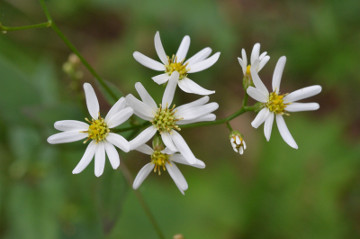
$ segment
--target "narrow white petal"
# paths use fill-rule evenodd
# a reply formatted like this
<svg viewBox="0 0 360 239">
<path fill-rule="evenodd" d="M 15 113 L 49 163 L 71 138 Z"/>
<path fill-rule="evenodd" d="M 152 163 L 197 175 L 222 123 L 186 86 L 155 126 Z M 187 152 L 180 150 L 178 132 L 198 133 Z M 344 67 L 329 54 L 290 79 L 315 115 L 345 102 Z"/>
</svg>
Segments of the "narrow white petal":
<svg viewBox="0 0 360 239">
<path fill-rule="evenodd" d="M 153 77 L 152 78 L 156 83 L 160 85 L 163 84 L 168 81 L 170 77 L 168 73 L 164 73 Z"/>
<path fill-rule="evenodd" d="M 269 93 L 266 87 L 262 81 L 261 80 L 257 72 L 256 68 L 258 67 L 259 61 L 256 61 L 255 64 L 250 67 L 250 70 L 253 82 L 256 88 L 261 91 L 264 95 L 269 95 Z"/>
<path fill-rule="evenodd" d="M 126 101 L 129 106 L 133 109 L 134 113 L 134 114 L 143 119 L 148 121 L 151 120 L 154 116 L 154 110 L 152 109 L 147 105 L 136 98 L 131 94 L 130 94 L 126 96 Z"/>
<path fill-rule="evenodd" d="M 130 143 L 130 148 L 131 150 L 135 149 L 149 141 L 155 134 L 157 130 L 154 126 L 150 126 L 143 131 L 137 136 L 132 140 L 128 143 Z"/>
<path fill-rule="evenodd" d="M 247 89 L 247 94 L 254 99 L 258 101 L 263 103 L 267 102 L 268 99 L 268 95 L 265 95 L 263 92 L 258 89 L 251 86 L 250 85 Z"/>
<path fill-rule="evenodd" d="M 267 54 L 266 50 L 264 53 L 263 51 L 262 55 L 261 53 L 259 57 L 260 62 Z"/>
<path fill-rule="evenodd" d="M 170 107 L 173 100 L 177 84 L 179 78 L 179 74 L 176 70 L 175 72 L 173 72 L 166 87 L 162 100 L 162 106 L 163 108 L 168 107 Z"/>
<path fill-rule="evenodd" d="M 188 120 L 181 120 L 176 123 L 179 125 L 184 125 L 198 122 L 213 121 L 216 119 L 216 115 L 214 114 L 208 114 L 194 119 Z"/>
<path fill-rule="evenodd" d="M 133 183 L 133 189 L 138 189 L 139 187 L 147 177 L 153 169 L 155 165 L 151 163 L 147 163 L 144 167 L 143 166 L 137 175 Z"/>
<path fill-rule="evenodd" d="M 133 109 L 130 107 L 126 107 L 126 108 L 120 111 L 116 114 L 111 117 L 107 122 L 107 126 L 110 128 L 113 128 L 118 126 L 130 118 L 133 114 Z"/>
<path fill-rule="evenodd" d="M 287 103 L 288 103 L 300 100 L 311 97 L 320 93 L 322 89 L 323 88 L 319 85 L 315 85 L 313 86 L 306 87 L 295 91 L 284 97 L 284 102 Z"/>
<path fill-rule="evenodd" d="M 242 49 L 241 54 L 242 52 L 242 59 L 244 63 L 243 69 L 245 73 L 246 72 L 247 64 L 248 66 L 247 55 L 245 49 Z"/>
<path fill-rule="evenodd" d="M 140 82 L 137 82 L 135 85 L 135 87 L 140 97 L 143 102 L 144 103 L 154 110 L 156 110 L 157 109 L 157 105 L 153 98 L 151 96 L 148 92 Z"/>
<path fill-rule="evenodd" d="M 262 59 L 261 59 L 257 70 L 258 72 L 261 71 L 261 70 L 267 63 L 270 59 L 270 57 L 268 56 L 266 56 Z"/>
<path fill-rule="evenodd" d="M 243 60 L 239 57 L 238 56 L 238 61 L 242 69 L 244 76 L 246 72 L 246 67 L 248 66 L 245 66 L 245 64 Z"/>
<path fill-rule="evenodd" d="M 173 154 L 178 150 L 174 151 L 172 150 L 167 147 L 165 149 L 161 151 L 163 154 L 166 154 L 171 155 Z"/>
<path fill-rule="evenodd" d="M 187 54 L 190 44 L 190 38 L 189 36 L 185 36 L 182 40 L 178 49 L 177 54 L 176 52 L 177 62 L 180 62 L 184 60 Z"/>
<path fill-rule="evenodd" d="M 187 93 L 191 93 L 199 95 L 208 95 L 213 94 L 216 92 L 214 91 L 208 90 L 202 87 L 193 81 L 188 78 L 184 78 L 178 82 L 179 87 L 185 92 Z"/>
<path fill-rule="evenodd" d="M 273 125 L 274 117 L 274 113 L 270 113 L 268 117 L 266 118 L 264 126 L 264 134 L 267 141 L 271 140 L 270 139 Z"/>
<path fill-rule="evenodd" d="M 72 120 L 61 120 L 63 121 L 58 121 L 54 123 L 54 128 L 61 131 L 87 131 L 89 127 L 90 126 L 86 123 L 80 121 Z"/>
<path fill-rule="evenodd" d="M 279 93 L 280 88 L 280 84 L 282 76 L 286 61 L 286 57 L 285 56 L 281 56 L 283 57 L 280 57 L 277 63 L 273 74 L 272 83 L 272 87 L 273 91 Z"/>
<path fill-rule="evenodd" d="M 239 154 L 242 155 L 243 155 L 244 151 L 245 150 L 241 147 L 240 146 Z"/>
<path fill-rule="evenodd" d="M 293 103 L 289 105 L 288 105 L 285 110 L 289 112 L 294 112 L 307 111 L 311 111 L 318 110 L 320 106 L 319 105 L 318 103 Z"/>
<path fill-rule="evenodd" d="M 175 111 L 180 112 L 183 110 L 187 109 L 188 108 L 194 107 L 206 104 L 209 100 L 209 97 L 207 96 L 205 96 L 201 98 L 192 102 L 185 104 L 175 108 Z"/>
<path fill-rule="evenodd" d="M 216 53 L 210 57 L 202 61 L 196 63 L 192 65 L 191 66 L 190 71 L 189 69 L 188 73 L 193 73 L 201 71 L 206 69 L 210 67 L 216 63 L 220 56 L 220 52 L 218 52 Z"/>
<path fill-rule="evenodd" d="M 134 59 L 144 66 L 157 71 L 165 71 L 165 67 L 163 64 L 148 57 L 139 52 L 135 51 L 133 54 Z"/>
<path fill-rule="evenodd" d="M 288 129 L 284 120 L 283 116 L 281 115 L 276 115 L 276 118 L 277 126 L 279 130 L 280 134 L 285 142 L 290 146 L 295 149 L 298 149 L 298 147 L 296 143 Z"/>
<path fill-rule="evenodd" d="M 126 107 L 126 102 L 125 97 L 121 97 L 111 108 L 107 114 L 105 118 L 105 120 L 107 123 L 109 119 L 114 115 L 124 108 Z"/>
<path fill-rule="evenodd" d="M 98 177 L 102 175 L 104 170 L 105 164 L 105 151 L 104 144 L 103 142 L 99 142 L 95 152 L 95 165 L 94 172 L 96 177 Z"/>
<path fill-rule="evenodd" d="M 119 155 L 117 151 L 113 145 L 114 144 L 109 143 L 105 142 L 107 143 L 104 143 L 106 153 L 109 159 L 111 165 L 113 169 L 117 169 L 119 167 L 120 163 L 120 159 Z"/>
<path fill-rule="evenodd" d="M 251 65 L 254 64 L 255 61 L 259 59 L 260 49 L 260 44 L 258 43 L 256 43 L 253 47 L 250 59 Z"/>
<path fill-rule="evenodd" d="M 166 147 L 168 147 L 171 151 L 175 152 L 178 151 L 171 138 L 169 133 L 164 132 L 160 134 L 162 135 L 161 136 L 162 140 Z"/>
<path fill-rule="evenodd" d="M 106 141 L 107 141 L 115 146 L 119 148 L 124 152 L 129 152 L 130 150 L 130 145 L 128 141 L 125 138 L 118 134 L 109 132 L 108 136 L 107 134 Z"/>
<path fill-rule="evenodd" d="M 197 159 L 196 158 L 183 138 L 180 134 L 173 130 L 171 136 L 173 142 L 178 150 L 190 164 L 192 164 L 196 163 Z"/>
<path fill-rule="evenodd" d="M 270 112 L 267 108 L 263 108 L 256 116 L 255 118 L 251 123 L 251 124 L 254 128 L 258 128 L 266 119 L 270 113 Z"/>
<path fill-rule="evenodd" d="M 86 101 L 86 104 L 90 115 L 93 119 L 97 119 L 99 115 L 99 105 L 98 100 L 96 96 L 95 92 L 92 86 L 88 83 L 84 83 L 83 87 L 84 89 Z"/>
<path fill-rule="evenodd" d="M 72 172 L 73 174 L 77 174 L 81 172 L 89 165 L 91 161 L 94 156 L 97 146 L 98 145 L 94 142 L 96 141 L 91 141 L 87 147 L 84 154 L 79 162 Z"/>
<path fill-rule="evenodd" d="M 49 138 L 48 136 L 47 142 L 51 144 L 69 143 L 70 142 L 78 141 L 87 137 L 88 137 L 88 133 L 82 133 L 78 131 L 65 131 L 67 132 L 63 132 L 52 135 Z"/>
<path fill-rule="evenodd" d="M 154 38 L 155 47 L 157 54 L 159 58 L 162 62 L 164 65 L 168 64 L 168 59 L 164 49 L 161 41 L 159 32 L 157 31 Z"/>
<path fill-rule="evenodd" d="M 144 144 L 140 146 L 135 149 L 135 150 L 148 155 L 152 155 L 154 151 L 151 147 L 145 144 Z"/>
<path fill-rule="evenodd" d="M 198 52 L 193 56 L 186 61 L 185 64 L 189 64 L 187 65 L 190 66 L 195 63 L 196 63 L 205 59 L 211 54 L 212 50 L 211 48 L 207 47 Z"/>
<path fill-rule="evenodd" d="M 178 163 L 182 164 L 187 165 L 198 168 L 205 168 L 205 163 L 202 161 L 198 159 L 197 160 L 195 164 L 189 164 L 189 162 L 180 154 L 176 153 L 176 154 L 171 155 L 170 160 L 175 162 Z"/>
<path fill-rule="evenodd" d="M 165 165 L 168 172 L 171 177 L 174 181 L 177 186 L 182 190 L 184 191 L 188 189 L 188 185 L 185 178 L 184 177 L 178 168 L 175 163 L 171 164 L 167 164 Z"/>
<path fill-rule="evenodd" d="M 213 102 L 205 105 L 193 107 L 190 107 L 181 111 L 177 112 L 176 115 L 178 117 L 183 119 L 181 120 L 189 120 L 197 118 L 213 112 L 213 111 L 217 110 L 219 106 L 218 103 L 214 102 Z"/>
</svg>

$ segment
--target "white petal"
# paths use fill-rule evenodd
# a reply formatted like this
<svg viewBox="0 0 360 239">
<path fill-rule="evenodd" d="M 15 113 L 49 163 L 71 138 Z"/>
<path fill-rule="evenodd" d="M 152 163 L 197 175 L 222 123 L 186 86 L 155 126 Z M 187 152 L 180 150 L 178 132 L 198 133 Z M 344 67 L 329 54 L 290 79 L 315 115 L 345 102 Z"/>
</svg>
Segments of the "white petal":
<svg viewBox="0 0 360 239">
<path fill-rule="evenodd" d="M 184 177 L 178 168 L 175 163 L 171 164 L 167 164 L 165 165 L 168 172 L 171 177 L 174 181 L 177 186 L 182 190 L 184 191 L 188 189 L 188 185 L 185 178 Z"/>
<path fill-rule="evenodd" d="M 256 61 L 255 64 L 250 67 L 251 76 L 254 84 L 257 89 L 261 91 L 264 95 L 269 95 L 269 93 L 266 87 L 262 81 L 261 80 L 256 70 L 257 66 L 258 68 L 259 61 Z"/>
<path fill-rule="evenodd" d="M 144 66 L 157 71 L 165 71 L 165 67 L 163 64 L 148 57 L 139 52 L 135 51 L 133 54 L 134 59 Z"/>
<path fill-rule="evenodd" d="M 63 132 L 52 135 L 49 138 L 48 136 L 47 142 L 51 144 L 69 143 L 70 142 L 78 141 L 87 137 L 88 137 L 88 133 L 82 133 L 78 131 L 65 131 L 67 132 Z"/>
<path fill-rule="evenodd" d="M 201 98 L 192 102 L 185 104 L 175 108 L 175 112 L 176 111 L 178 112 L 183 110 L 189 108 L 202 105 L 206 104 L 209 100 L 209 97 L 207 96 L 205 96 Z"/>
<path fill-rule="evenodd" d="M 162 44 L 161 41 L 159 32 L 157 31 L 154 38 L 155 47 L 157 54 L 159 58 L 162 62 L 164 65 L 168 64 L 168 59 Z"/>
<path fill-rule="evenodd" d="M 190 107 L 186 109 L 182 109 L 181 111 L 176 112 L 176 117 L 182 118 L 182 120 L 191 120 L 205 115 L 211 113 L 217 109 L 218 109 L 219 105 L 215 102 L 213 102 L 205 105 L 193 107 Z"/>
<path fill-rule="evenodd" d="M 105 120 L 107 123 L 109 119 L 114 115 L 124 108 L 125 108 L 126 104 L 126 102 L 125 97 L 121 97 L 111 108 L 107 114 L 105 118 Z"/>
<path fill-rule="evenodd" d="M 135 87 L 140 97 L 143 102 L 144 103 L 154 110 L 158 109 L 157 108 L 157 105 L 153 98 L 152 98 L 148 92 L 140 82 L 137 82 L 135 85 Z"/>
<path fill-rule="evenodd" d="M 98 177 L 102 175 L 104 170 L 105 164 L 105 151 L 104 144 L 103 142 L 99 142 L 95 152 L 95 165 L 94 172 L 96 177 Z"/>
<path fill-rule="evenodd" d="M 98 119 L 99 113 L 99 105 L 98 100 L 96 96 L 95 92 L 92 86 L 88 83 L 84 83 L 83 87 L 84 89 L 86 101 L 86 103 L 90 116 L 94 119 Z"/>
<path fill-rule="evenodd" d="M 202 61 L 196 63 L 192 65 L 191 66 L 190 71 L 189 69 L 188 73 L 193 73 L 201 71 L 206 69 L 210 67 L 216 63 L 220 56 L 220 52 L 218 52 L 216 53 L 210 57 Z"/>
<path fill-rule="evenodd" d="M 89 125 L 83 122 L 74 120 L 61 120 L 63 121 L 58 121 L 54 123 L 54 128 L 61 131 L 87 131 L 89 127 Z"/>
<path fill-rule="evenodd" d="M 193 81 L 188 78 L 184 78 L 178 82 L 179 87 L 185 92 L 187 93 L 191 93 L 199 95 L 208 95 L 213 94 L 216 92 L 214 91 L 208 90 L 202 87 Z"/>
<path fill-rule="evenodd" d="M 191 166 L 198 168 L 205 168 L 205 163 L 202 161 L 198 159 L 197 160 L 195 164 L 189 164 L 189 162 L 180 154 L 176 153 L 176 154 L 171 155 L 170 160 L 175 162 L 178 163 Z"/>
<path fill-rule="evenodd" d="M 251 124 L 254 128 L 258 128 L 266 119 L 269 116 L 270 112 L 267 108 L 263 108 L 256 116 L 254 120 L 251 123 Z"/>
<path fill-rule="evenodd" d="M 92 159 L 95 153 L 96 149 L 98 145 L 94 142 L 96 141 L 91 141 L 87 147 L 83 156 L 77 165 L 72 172 L 73 174 L 77 174 L 81 172 L 88 166 Z"/>
<path fill-rule="evenodd" d="M 270 59 L 270 57 L 269 56 L 265 56 L 262 60 L 261 58 L 257 71 L 259 72 L 267 63 Z"/>
<path fill-rule="evenodd" d="M 152 138 L 155 134 L 157 130 L 154 126 L 150 126 L 143 131 L 137 136 L 132 140 L 128 143 L 130 143 L 130 149 L 135 149 L 144 144 Z"/>
<path fill-rule="evenodd" d="M 177 54 L 176 52 L 177 62 L 180 62 L 184 60 L 187 54 L 189 48 L 190 42 L 190 38 L 189 36 L 185 36 L 182 40 L 178 49 Z"/>
<path fill-rule="evenodd" d="M 267 102 L 268 99 L 268 95 L 265 95 L 263 92 L 258 89 L 251 86 L 250 85 L 247 89 L 247 94 L 254 99 L 258 101 L 263 103 Z"/>
<path fill-rule="evenodd" d="M 276 118 L 277 126 L 279 130 L 280 134 L 286 143 L 293 148 L 298 149 L 298 147 L 296 143 L 288 129 L 284 120 L 283 116 L 281 115 L 276 115 Z"/>
<path fill-rule="evenodd" d="M 165 154 L 171 155 L 175 153 L 175 151 L 171 150 L 167 147 L 165 149 L 161 151 L 164 155 Z"/>
<path fill-rule="evenodd" d="M 169 133 L 164 132 L 160 134 L 162 135 L 161 136 L 162 140 L 166 147 L 168 147 L 171 151 L 175 152 L 178 151 L 171 138 Z"/>
<path fill-rule="evenodd" d="M 133 189 L 137 189 L 147 177 L 153 169 L 155 165 L 151 163 L 148 163 L 142 168 L 141 169 L 137 175 L 133 183 Z"/>
<path fill-rule="evenodd" d="M 130 145 L 128 141 L 125 138 L 118 134 L 109 132 L 108 136 L 107 134 L 106 141 L 107 141 L 115 146 L 119 148 L 124 152 L 129 152 L 130 150 Z"/>
<path fill-rule="evenodd" d="M 264 134 L 267 141 L 269 141 L 271 136 L 272 129 L 274 118 L 274 113 L 270 113 L 268 117 L 266 118 L 264 126 Z"/>
<path fill-rule="evenodd" d="M 319 105 L 318 103 L 293 103 L 289 105 L 288 105 L 285 110 L 289 112 L 294 112 L 307 111 L 311 111 L 318 110 L 320 106 Z"/>
<path fill-rule="evenodd" d="M 192 164 L 196 163 L 197 159 L 196 158 L 183 138 L 180 134 L 173 130 L 172 132 L 173 133 L 169 135 L 171 136 L 173 142 L 178 150 L 190 164 Z"/>
<path fill-rule="evenodd" d="M 133 114 L 133 109 L 130 107 L 126 107 L 126 108 L 120 111 L 116 114 L 111 117 L 107 122 L 107 126 L 110 128 L 113 128 L 118 126 L 130 118 Z"/>
<path fill-rule="evenodd" d="M 243 60 L 239 57 L 238 56 L 238 61 L 239 63 L 242 68 L 243 73 L 245 76 L 246 70 L 247 65 L 246 67 L 245 64 Z"/>
<path fill-rule="evenodd" d="M 242 49 L 241 54 L 242 52 L 242 59 L 244 64 L 243 69 L 244 74 L 246 73 L 246 69 L 248 65 L 247 56 L 245 49 Z"/>
<path fill-rule="evenodd" d="M 277 63 L 273 74 L 272 83 L 272 88 L 274 92 L 279 93 L 280 88 L 280 84 L 282 76 L 286 61 L 286 57 L 285 56 L 281 56 L 283 57 L 280 57 Z"/>
<path fill-rule="evenodd" d="M 113 169 L 117 169 L 119 167 L 120 163 L 120 159 L 119 155 L 117 151 L 113 145 L 114 144 L 108 143 L 104 143 L 106 153 L 109 159 L 111 165 Z"/>
<path fill-rule="evenodd" d="M 136 98 L 131 94 L 130 94 L 126 96 L 126 101 L 129 106 L 133 109 L 134 113 L 134 114 L 143 119 L 149 121 L 154 117 L 154 110 L 147 105 Z"/>
<path fill-rule="evenodd" d="M 207 47 L 198 52 L 193 56 L 186 61 L 185 64 L 189 64 L 187 65 L 190 66 L 195 63 L 196 63 L 205 59 L 211 54 L 212 50 L 211 48 Z"/>
<path fill-rule="evenodd" d="M 253 47 L 250 59 L 251 65 L 254 64 L 255 61 L 259 59 L 260 49 L 260 44 L 258 43 L 256 43 Z"/>
<path fill-rule="evenodd" d="M 153 77 L 152 78 L 156 83 L 160 85 L 163 84 L 168 81 L 170 77 L 168 73 L 164 73 Z"/>
<path fill-rule="evenodd" d="M 195 119 L 187 120 L 181 120 L 176 123 L 179 125 L 184 125 L 198 122 L 213 121 L 216 119 L 216 115 L 214 114 L 208 114 L 203 116 L 202 116 Z"/>
<path fill-rule="evenodd" d="M 296 101 L 311 97 L 320 93 L 322 89 L 321 86 L 317 85 L 312 86 L 306 87 L 295 91 L 284 97 L 284 102 L 287 103 Z"/>
<path fill-rule="evenodd" d="M 176 70 L 175 72 L 173 72 L 166 87 L 162 100 L 162 106 L 163 108 L 168 107 L 170 107 L 173 100 L 177 84 L 179 78 L 179 74 Z"/>
<path fill-rule="evenodd" d="M 135 150 L 148 155 L 152 155 L 154 151 L 151 147 L 145 144 L 144 144 L 140 146 L 135 149 Z"/>
</svg>

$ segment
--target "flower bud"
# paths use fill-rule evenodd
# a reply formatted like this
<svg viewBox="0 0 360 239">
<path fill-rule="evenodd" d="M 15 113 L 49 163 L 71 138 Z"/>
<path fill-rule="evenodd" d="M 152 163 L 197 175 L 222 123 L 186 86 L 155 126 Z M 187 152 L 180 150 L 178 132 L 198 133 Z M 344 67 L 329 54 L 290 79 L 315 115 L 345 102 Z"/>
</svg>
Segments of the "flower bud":
<svg viewBox="0 0 360 239">
<path fill-rule="evenodd" d="M 231 145 L 233 148 L 233 150 L 241 155 L 243 154 L 245 149 L 246 149 L 246 144 L 241 133 L 238 131 L 236 130 L 231 132 L 229 137 Z"/>
<path fill-rule="evenodd" d="M 159 151 L 159 152 L 165 149 L 165 146 L 162 140 L 160 135 L 156 134 L 153 139 L 152 144 L 154 151 Z"/>
</svg>

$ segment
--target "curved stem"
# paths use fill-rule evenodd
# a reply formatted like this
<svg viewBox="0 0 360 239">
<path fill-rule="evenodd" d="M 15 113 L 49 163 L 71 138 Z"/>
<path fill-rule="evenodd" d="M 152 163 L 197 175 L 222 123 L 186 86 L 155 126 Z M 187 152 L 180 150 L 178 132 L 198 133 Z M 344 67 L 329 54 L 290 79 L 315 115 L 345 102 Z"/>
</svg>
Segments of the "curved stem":
<svg viewBox="0 0 360 239">
<path fill-rule="evenodd" d="M 77 49 L 60 30 L 52 19 L 52 18 L 48 10 L 46 5 L 43 0 L 39 0 L 47 19 L 50 24 L 50 26 L 54 31 L 63 41 L 74 54 L 76 54 L 84 65 L 95 78 L 104 89 L 112 98 L 115 102 L 119 99 L 116 95 L 110 88 L 106 83 L 97 73 L 94 69 L 86 60 Z"/>
</svg>

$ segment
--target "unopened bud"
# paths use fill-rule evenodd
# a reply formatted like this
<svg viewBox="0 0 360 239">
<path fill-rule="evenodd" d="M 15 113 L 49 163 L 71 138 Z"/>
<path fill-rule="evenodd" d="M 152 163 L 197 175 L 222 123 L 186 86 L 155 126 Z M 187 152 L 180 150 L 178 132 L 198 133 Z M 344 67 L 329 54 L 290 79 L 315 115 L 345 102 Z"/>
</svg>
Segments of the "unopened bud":
<svg viewBox="0 0 360 239">
<path fill-rule="evenodd" d="M 184 236 L 180 234 L 175 234 L 177 235 L 174 235 L 173 239 L 184 239 Z"/>
<path fill-rule="evenodd" d="M 165 146 L 162 140 L 160 135 L 157 134 L 153 139 L 152 143 L 154 151 L 159 151 L 159 152 L 165 149 Z"/>
<path fill-rule="evenodd" d="M 240 154 L 241 155 L 243 154 L 246 148 L 246 144 L 241 133 L 238 131 L 236 130 L 231 132 L 229 137 L 230 141 L 232 147 L 235 152 Z"/>
</svg>

